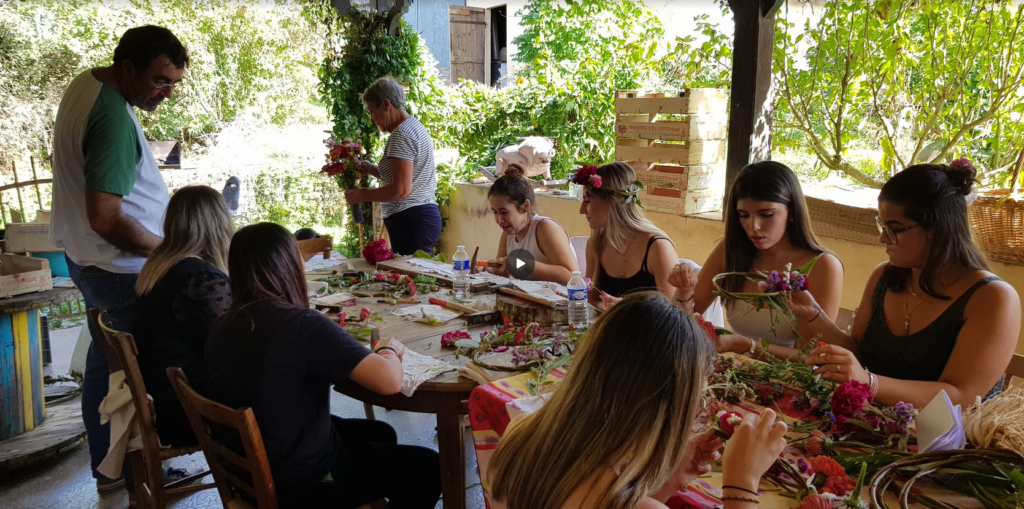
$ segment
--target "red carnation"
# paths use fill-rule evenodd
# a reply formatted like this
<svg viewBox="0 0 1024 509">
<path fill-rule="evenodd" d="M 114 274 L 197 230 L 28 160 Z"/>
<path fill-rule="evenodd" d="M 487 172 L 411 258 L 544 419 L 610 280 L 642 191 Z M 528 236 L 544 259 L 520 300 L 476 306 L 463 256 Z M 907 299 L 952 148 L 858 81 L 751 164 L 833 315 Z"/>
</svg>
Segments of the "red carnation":
<svg viewBox="0 0 1024 509">
<path fill-rule="evenodd" d="M 742 423 L 743 417 L 739 412 L 733 411 L 723 413 L 719 417 L 719 428 L 727 435 L 732 436 L 735 431 L 736 426 Z"/>
<path fill-rule="evenodd" d="M 843 420 L 858 418 L 862 415 L 866 404 L 870 397 L 871 392 L 869 385 L 853 380 L 851 380 L 836 387 L 831 399 L 831 410 L 840 424 Z"/>
</svg>

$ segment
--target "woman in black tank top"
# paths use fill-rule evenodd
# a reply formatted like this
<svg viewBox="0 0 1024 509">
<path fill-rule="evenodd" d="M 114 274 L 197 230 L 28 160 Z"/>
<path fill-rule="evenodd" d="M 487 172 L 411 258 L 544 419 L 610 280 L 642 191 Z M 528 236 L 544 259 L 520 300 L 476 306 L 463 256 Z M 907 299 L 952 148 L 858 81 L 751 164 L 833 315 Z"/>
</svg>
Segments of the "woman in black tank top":
<svg viewBox="0 0 1024 509">
<path fill-rule="evenodd" d="M 889 259 L 874 271 L 865 290 L 851 332 L 841 331 L 824 315 L 807 291 L 794 296 L 794 309 L 800 316 L 802 337 L 820 336 L 829 344 L 812 350 L 806 362 L 817 367 L 815 372 L 838 383 L 853 380 L 869 385 L 880 404 L 893 405 L 901 401 L 923 408 L 943 389 L 955 404 L 969 406 L 979 397 L 999 393 L 1002 377 L 1018 342 L 1021 321 L 1020 300 L 1013 288 L 989 272 L 983 256 L 972 242 L 967 216 L 967 197 L 971 194 L 976 172 L 971 162 L 961 158 L 950 165 L 914 165 L 890 179 L 880 192 L 877 225 Z"/>
<path fill-rule="evenodd" d="M 594 304 L 603 303 L 607 307 L 619 301 L 626 294 L 646 290 L 657 290 L 671 297 L 675 289 L 667 282 L 672 269 L 678 262 L 678 256 L 670 239 L 645 217 L 637 197 L 640 188 L 632 168 L 624 163 L 616 162 L 597 167 L 584 167 L 574 175 L 573 182 L 583 186 L 580 213 L 585 215 L 592 230 L 586 249 L 587 276 L 592 279 L 599 292 L 588 292 L 588 299 Z"/>
</svg>

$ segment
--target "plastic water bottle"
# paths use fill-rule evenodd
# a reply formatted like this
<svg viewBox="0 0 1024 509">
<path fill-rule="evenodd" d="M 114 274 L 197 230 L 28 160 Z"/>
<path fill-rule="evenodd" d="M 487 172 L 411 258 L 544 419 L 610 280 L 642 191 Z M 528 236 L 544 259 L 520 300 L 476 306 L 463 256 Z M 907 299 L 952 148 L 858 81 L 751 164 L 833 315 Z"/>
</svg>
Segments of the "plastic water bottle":
<svg viewBox="0 0 1024 509">
<path fill-rule="evenodd" d="M 568 295 L 568 313 L 569 323 L 575 328 L 585 327 L 589 325 L 587 294 L 587 286 L 583 279 L 579 271 L 574 271 L 567 285 Z"/>
<path fill-rule="evenodd" d="M 464 246 L 458 246 L 456 252 L 453 257 L 453 285 L 456 299 L 462 299 L 470 297 L 470 260 Z"/>
</svg>

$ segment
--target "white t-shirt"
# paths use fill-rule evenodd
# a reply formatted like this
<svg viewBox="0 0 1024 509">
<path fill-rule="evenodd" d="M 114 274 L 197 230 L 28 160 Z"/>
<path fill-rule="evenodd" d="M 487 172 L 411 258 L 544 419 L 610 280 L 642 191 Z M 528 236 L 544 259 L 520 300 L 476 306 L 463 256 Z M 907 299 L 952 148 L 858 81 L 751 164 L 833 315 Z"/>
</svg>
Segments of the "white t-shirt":
<svg viewBox="0 0 1024 509">
<path fill-rule="evenodd" d="M 413 162 L 412 188 L 409 195 L 399 200 L 391 202 L 380 202 L 381 217 L 386 218 L 412 207 L 429 204 L 435 204 L 436 182 L 436 169 L 434 161 L 434 148 L 432 140 L 422 123 L 414 117 L 409 117 L 389 136 L 383 156 L 378 167 L 380 178 L 386 185 L 394 182 L 390 163 L 390 157 Z"/>
<path fill-rule="evenodd" d="M 87 188 L 122 195 L 122 211 L 155 235 L 162 235 L 162 222 L 169 198 L 169 193 L 131 105 L 127 103 L 116 89 L 97 80 L 90 69 L 76 77 L 65 92 L 58 109 L 54 138 L 53 201 L 50 240 L 55 246 L 64 248 L 68 257 L 79 266 L 95 266 L 115 273 L 139 273 L 146 258 L 119 249 L 109 243 L 91 229 L 86 213 L 85 196 Z"/>
</svg>

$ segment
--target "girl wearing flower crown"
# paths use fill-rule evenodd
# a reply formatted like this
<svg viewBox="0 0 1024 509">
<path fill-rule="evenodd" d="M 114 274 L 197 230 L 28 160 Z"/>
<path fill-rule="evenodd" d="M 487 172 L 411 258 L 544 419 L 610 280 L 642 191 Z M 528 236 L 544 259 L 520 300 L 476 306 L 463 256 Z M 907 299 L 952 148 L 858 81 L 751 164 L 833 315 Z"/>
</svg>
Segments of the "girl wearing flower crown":
<svg viewBox="0 0 1024 509">
<path fill-rule="evenodd" d="M 599 292 L 589 292 L 588 296 L 593 304 L 603 303 L 606 308 L 618 302 L 624 295 L 641 290 L 657 290 L 669 297 L 676 291 L 668 279 L 679 259 L 674 245 L 667 235 L 646 218 L 639 202 L 638 194 L 642 187 L 630 166 L 621 162 L 613 162 L 599 167 L 585 166 L 573 175 L 572 182 L 583 186 L 580 213 L 585 215 L 592 232 L 586 247 L 586 264 L 588 275 Z"/>
<path fill-rule="evenodd" d="M 503 230 L 498 248 L 497 258 L 490 262 L 497 267 L 488 267 L 487 271 L 509 278 L 509 271 L 505 264 L 507 254 L 517 250 L 529 251 L 535 262 L 530 279 L 566 284 L 574 271 L 579 271 L 577 259 L 566 232 L 555 220 L 536 214 L 535 196 L 530 181 L 525 178 L 523 167 L 511 162 L 503 175 L 496 180 L 488 192 L 490 206 L 496 222 Z"/>
<path fill-rule="evenodd" d="M 716 298 L 712 280 L 716 275 L 727 272 L 783 272 L 786 266 L 800 267 L 816 258 L 809 287 L 825 315 L 834 320 L 839 311 L 843 279 L 843 269 L 840 261 L 821 246 L 811 229 L 809 217 L 799 181 L 790 168 L 778 162 L 766 161 L 747 165 L 736 175 L 727 198 L 725 239 L 715 247 L 697 276 L 689 265 L 682 263 L 676 266 L 670 281 L 677 288 L 675 298 L 686 308 L 703 314 Z M 716 343 L 720 352 L 744 353 L 753 356 L 761 354 L 761 339 L 772 338 L 768 352 L 777 357 L 791 357 L 802 344 L 794 330 L 796 324 L 775 320 L 769 309 L 759 309 L 745 300 L 726 299 L 725 312 L 732 334 L 719 336 Z M 724 277 L 723 289 L 732 292 L 764 292 L 756 284 L 739 276 Z"/>
<path fill-rule="evenodd" d="M 1012 358 L 1021 328 L 1021 305 L 1017 291 L 990 271 L 984 257 L 973 242 L 967 215 L 968 199 L 973 195 L 976 171 L 969 159 L 958 159 L 947 165 L 919 163 L 894 175 L 881 189 L 878 204 L 879 241 L 884 245 L 890 260 L 878 266 L 868 280 L 851 332 L 839 329 L 812 295 L 793 294 L 791 308 L 799 315 L 801 337 L 820 335 L 827 344 L 811 351 L 807 360 L 823 378 L 842 383 L 853 379 L 869 386 L 876 402 L 889 406 L 901 401 L 923 408 L 943 389 L 954 404 L 971 405 L 980 396 L 997 394 L 1002 386 L 1001 377 Z"/>
</svg>

